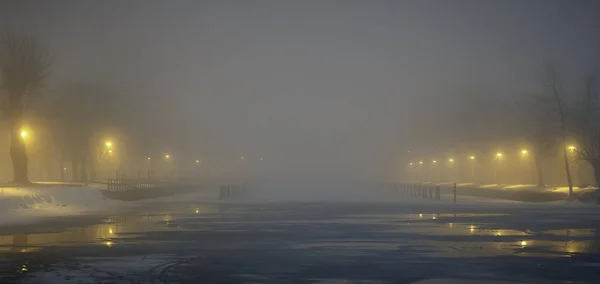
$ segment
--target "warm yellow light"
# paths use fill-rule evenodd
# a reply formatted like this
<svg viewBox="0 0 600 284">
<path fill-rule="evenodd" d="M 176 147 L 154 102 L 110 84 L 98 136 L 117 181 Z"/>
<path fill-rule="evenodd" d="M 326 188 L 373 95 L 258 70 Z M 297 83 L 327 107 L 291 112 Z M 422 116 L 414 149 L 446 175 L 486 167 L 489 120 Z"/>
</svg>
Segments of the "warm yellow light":
<svg viewBox="0 0 600 284">
<path fill-rule="evenodd" d="M 170 157 L 170 155 L 168 154 L 164 156 L 166 157 L 164 158 L 169 159 Z"/>
<path fill-rule="evenodd" d="M 195 163 L 199 163 L 200 161 L 199 160 L 195 160 Z"/>
<path fill-rule="evenodd" d="M 419 213 L 419 217 L 422 217 L 424 215 L 420 214 Z"/>
<path fill-rule="evenodd" d="M 27 132 L 23 130 L 20 134 L 23 139 L 26 138 L 27 134 Z"/>
<path fill-rule="evenodd" d="M 109 228 L 109 234 L 113 234 L 113 229 L 111 228 Z"/>
<path fill-rule="evenodd" d="M 63 168 L 64 171 L 68 171 L 67 170 L 66 166 L 65 168 Z"/>
<path fill-rule="evenodd" d="M 469 159 L 474 160 L 475 158 L 475 156 L 470 156 Z"/>
<path fill-rule="evenodd" d="M 577 150 L 575 149 L 577 148 L 573 145 L 569 145 L 571 146 L 568 146 L 568 150 L 573 151 Z"/>
<path fill-rule="evenodd" d="M 195 212 L 197 214 L 199 214 L 199 209 L 196 209 Z"/>
<path fill-rule="evenodd" d="M 431 161 L 435 164 L 437 161 L 435 160 Z"/>
<path fill-rule="evenodd" d="M 408 164 L 411 166 L 414 164 L 411 162 Z M 261 160 L 262 160 L 262 159 L 261 158 Z"/>
<path fill-rule="evenodd" d="M 149 160 L 151 160 L 151 157 L 146 158 Z"/>
<path fill-rule="evenodd" d="M 520 242 L 521 246 L 526 246 L 527 244 L 527 242 L 526 241 L 522 241 Z"/>
<path fill-rule="evenodd" d="M 527 155 L 528 153 L 528 151 L 524 149 L 522 150 L 521 151 L 522 156 L 523 155 Z"/>
<path fill-rule="evenodd" d="M 423 161 L 419 161 L 419 164 L 423 164 Z"/>
<path fill-rule="evenodd" d="M 432 219 L 435 220 L 437 219 L 436 216 L 433 216 Z"/>
<path fill-rule="evenodd" d="M 113 152 L 112 148 L 111 150 L 108 151 L 111 155 Z"/>
<path fill-rule="evenodd" d="M 107 247 L 112 247 L 113 243 L 114 242 L 108 241 L 104 243 Z"/>
<path fill-rule="evenodd" d="M 105 142 L 106 147 L 112 147 L 112 142 L 110 141 L 106 141 L 108 142 Z"/>
<path fill-rule="evenodd" d="M 500 158 L 504 155 L 503 154 L 499 152 L 495 154 L 497 155 L 496 156 L 499 158 Z"/>
<path fill-rule="evenodd" d="M 450 163 L 454 162 L 454 160 L 455 159 L 451 158 L 448 160 Z"/>
</svg>

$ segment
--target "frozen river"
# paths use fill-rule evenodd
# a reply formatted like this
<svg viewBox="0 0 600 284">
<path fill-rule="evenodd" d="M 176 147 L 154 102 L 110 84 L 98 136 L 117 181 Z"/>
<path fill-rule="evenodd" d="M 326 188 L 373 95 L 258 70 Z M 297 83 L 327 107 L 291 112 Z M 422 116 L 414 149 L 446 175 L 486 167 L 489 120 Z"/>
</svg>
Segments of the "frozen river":
<svg viewBox="0 0 600 284">
<path fill-rule="evenodd" d="M 410 201 L 355 203 L 310 202 L 234 203 L 226 204 L 176 201 L 146 204 L 138 211 L 108 217 L 62 218 L 46 221 L 42 226 L 25 226 L 4 229 L 0 241 L 0 283 L 410 283 L 432 279 L 460 279 L 466 283 L 480 283 L 484 281 L 524 281 L 528 283 L 598 283 L 600 279 L 600 215 L 597 207 L 568 206 L 563 204 L 539 205 L 480 203 L 454 205 L 442 202 Z M 464 283 L 443 281 L 439 283 Z"/>
</svg>

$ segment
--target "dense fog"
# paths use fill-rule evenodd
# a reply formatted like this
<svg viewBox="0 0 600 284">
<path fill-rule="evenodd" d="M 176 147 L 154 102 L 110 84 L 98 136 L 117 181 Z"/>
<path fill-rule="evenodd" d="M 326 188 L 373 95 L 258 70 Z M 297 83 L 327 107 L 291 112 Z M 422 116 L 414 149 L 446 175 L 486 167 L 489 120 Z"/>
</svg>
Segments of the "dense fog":
<svg viewBox="0 0 600 284">
<path fill-rule="evenodd" d="M 597 65 L 597 1 L 349 1 L 1 1 L 0 6 L 0 28 L 34 37 L 46 48 L 51 62 L 44 83 L 27 97 L 23 123 L 28 129 L 29 178 L 34 181 L 124 177 L 198 178 L 203 179 L 254 179 L 296 184 L 292 187 L 299 191 L 307 181 L 321 183 L 323 188 L 348 188 L 353 182 L 406 181 L 460 182 L 466 174 L 438 173 L 425 176 L 406 167 L 412 162 L 491 156 L 497 151 L 516 152 L 534 147 L 520 133 L 529 131 L 528 126 L 536 104 L 528 106 L 534 94 L 544 93 L 543 75 L 548 62 L 556 62 L 566 99 L 577 96 L 582 78 Z M 491 180 L 491 168 L 481 170 L 477 182 L 514 183 L 537 183 L 533 168 L 517 172 L 504 171 L 504 181 Z M 12 179 L 11 160 L 7 150 L 0 153 L 3 181 Z M 547 177 L 561 172 L 560 155 L 548 155 Z M 85 175 L 72 175 L 84 164 Z M 562 177 L 546 183 L 563 184 Z M 595 182 L 587 169 L 587 183 Z M 8 150 L 8 138 L 0 147 Z"/>
</svg>

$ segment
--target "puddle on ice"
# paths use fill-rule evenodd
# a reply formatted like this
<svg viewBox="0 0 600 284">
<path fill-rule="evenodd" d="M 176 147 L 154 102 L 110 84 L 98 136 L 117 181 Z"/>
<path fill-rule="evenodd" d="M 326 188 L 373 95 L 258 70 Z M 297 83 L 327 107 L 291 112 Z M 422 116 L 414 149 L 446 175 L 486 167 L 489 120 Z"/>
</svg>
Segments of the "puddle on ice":
<svg viewBox="0 0 600 284">
<path fill-rule="evenodd" d="M 131 214 L 116 216 L 111 216 L 103 223 L 85 227 L 74 227 L 70 228 L 65 231 L 56 233 L 22 234 L 0 236 L 0 252 L 30 252 L 39 250 L 45 246 L 66 246 L 76 244 L 93 244 L 105 246 L 109 248 L 115 246 L 121 241 L 136 237 L 139 233 L 176 230 L 185 230 L 181 226 L 173 226 L 172 222 L 178 219 L 192 218 L 201 214 L 212 214 L 215 210 L 208 206 L 204 207 L 196 207 L 189 209 L 185 212 L 140 212 Z"/>
</svg>

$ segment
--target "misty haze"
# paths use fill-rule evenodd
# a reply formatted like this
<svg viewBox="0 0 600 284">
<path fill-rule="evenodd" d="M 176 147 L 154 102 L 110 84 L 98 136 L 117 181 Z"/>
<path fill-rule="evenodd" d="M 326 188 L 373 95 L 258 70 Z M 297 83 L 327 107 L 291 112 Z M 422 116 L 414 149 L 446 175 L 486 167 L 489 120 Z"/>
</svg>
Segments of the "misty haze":
<svg viewBox="0 0 600 284">
<path fill-rule="evenodd" d="M 600 0 L 173 0 L 0 0 L 0 134 L 6 139 L 0 139 L 0 283 L 418 283 L 600 283 L 600 60 Z"/>
</svg>

